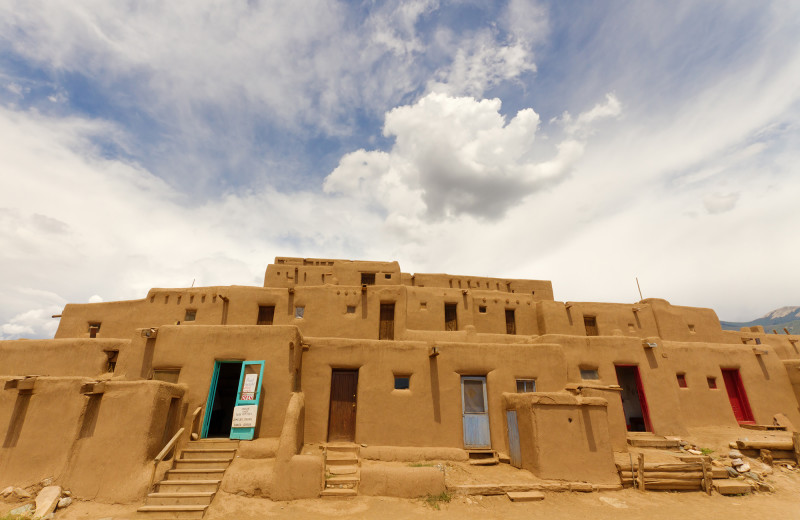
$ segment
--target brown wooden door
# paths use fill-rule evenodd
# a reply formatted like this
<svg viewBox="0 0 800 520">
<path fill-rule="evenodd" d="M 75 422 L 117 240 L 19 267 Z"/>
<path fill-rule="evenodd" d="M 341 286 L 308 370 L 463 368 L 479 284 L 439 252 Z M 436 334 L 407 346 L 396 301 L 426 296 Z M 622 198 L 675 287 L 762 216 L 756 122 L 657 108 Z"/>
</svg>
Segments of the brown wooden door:
<svg viewBox="0 0 800 520">
<path fill-rule="evenodd" d="M 351 442 L 355 440 L 355 432 L 357 405 L 358 370 L 334 370 L 332 373 L 331 382 L 328 442 L 341 441 L 347 441 Z"/>
<path fill-rule="evenodd" d="M 382 303 L 380 307 L 380 315 L 379 338 L 381 340 L 394 340 L 394 326 L 395 304 L 393 303 L 384 304 Z"/>
</svg>

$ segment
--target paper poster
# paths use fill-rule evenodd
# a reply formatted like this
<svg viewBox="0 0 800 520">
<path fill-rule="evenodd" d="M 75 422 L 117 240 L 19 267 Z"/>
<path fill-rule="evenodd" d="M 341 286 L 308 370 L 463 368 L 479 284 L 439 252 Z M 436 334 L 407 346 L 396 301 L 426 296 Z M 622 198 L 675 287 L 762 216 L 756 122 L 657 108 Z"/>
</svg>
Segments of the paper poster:
<svg viewBox="0 0 800 520">
<path fill-rule="evenodd" d="M 257 413 L 258 405 L 245 405 L 243 406 L 236 406 L 234 409 L 232 427 L 235 428 L 252 428 L 256 426 L 257 418 Z"/>
<path fill-rule="evenodd" d="M 258 374 L 246 374 L 244 380 L 241 392 L 242 394 L 249 393 L 255 393 L 258 378 Z"/>
</svg>

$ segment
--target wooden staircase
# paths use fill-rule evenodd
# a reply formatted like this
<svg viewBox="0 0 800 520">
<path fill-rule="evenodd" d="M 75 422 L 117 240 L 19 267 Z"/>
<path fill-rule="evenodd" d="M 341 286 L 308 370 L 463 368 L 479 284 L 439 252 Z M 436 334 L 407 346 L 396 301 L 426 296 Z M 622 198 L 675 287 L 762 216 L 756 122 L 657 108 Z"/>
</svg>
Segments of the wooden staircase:
<svg viewBox="0 0 800 520">
<path fill-rule="evenodd" d="M 326 480 L 324 489 L 321 494 L 322 497 L 345 497 L 356 496 L 360 477 L 360 467 L 359 446 L 355 444 L 328 444 L 325 449 L 325 476 Z"/>
<path fill-rule="evenodd" d="M 206 511 L 218 490 L 224 473 L 232 461 L 239 442 L 226 439 L 203 439 L 196 441 L 190 441 L 177 458 L 173 459 L 173 468 L 167 471 L 165 478 L 156 484 L 156 491 L 148 494 L 145 505 L 138 509 L 139 518 L 152 520 L 179 519 L 202 519 Z"/>
</svg>

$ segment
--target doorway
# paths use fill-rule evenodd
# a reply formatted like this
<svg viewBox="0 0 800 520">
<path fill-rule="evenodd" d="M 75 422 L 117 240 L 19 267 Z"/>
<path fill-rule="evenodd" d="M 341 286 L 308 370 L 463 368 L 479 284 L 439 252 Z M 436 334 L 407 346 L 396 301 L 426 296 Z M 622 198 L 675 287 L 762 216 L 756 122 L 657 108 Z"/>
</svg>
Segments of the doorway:
<svg viewBox="0 0 800 520">
<path fill-rule="evenodd" d="M 625 418 L 627 430 L 634 432 L 645 432 L 652 431 L 647 403 L 643 388 L 638 366 L 634 365 L 615 365 L 616 372 L 618 383 L 622 390 L 621 395 L 623 410 Z"/>
<path fill-rule="evenodd" d="M 358 370 L 332 370 L 329 415 L 328 442 L 354 442 L 355 437 L 357 402 Z"/>
<path fill-rule="evenodd" d="M 742 382 L 740 374 L 738 369 L 721 369 L 723 378 L 733 412 L 736 419 L 739 424 L 755 424 L 754 418 Z"/>
<path fill-rule="evenodd" d="M 461 380 L 462 392 L 462 406 L 464 441 L 465 447 L 473 449 L 490 448 L 491 446 L 485 376 L 462 376 Z"/>
<path fill-rule="evenodd" d="M 238 387 L 242 368 L 242 361 L 216 361 L 206 408 L 202 438 L 222 437 L 228 438 L 231 431 L 234 409 L 236 404 Z"/>
</svg>

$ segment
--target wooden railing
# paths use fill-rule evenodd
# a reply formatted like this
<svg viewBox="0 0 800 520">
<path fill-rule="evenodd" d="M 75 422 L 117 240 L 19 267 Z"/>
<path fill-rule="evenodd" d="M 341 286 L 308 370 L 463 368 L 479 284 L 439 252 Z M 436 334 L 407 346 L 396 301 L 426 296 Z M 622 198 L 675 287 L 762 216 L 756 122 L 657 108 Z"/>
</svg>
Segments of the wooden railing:
<svg viewBox="0 0 800 520">
<path fill-rule="evenodd" d="M 186 428 L 180 428 L 154 459 L 154 462 L 149 485 L 148 490 L 152 491 L 158 464 L 163 461 L 175 446 L 177 442 L 184 432 Z"/>
<path fill-rule="evenodd" d="M 192 415 L 192 419 L 190 431 L 190 440 L 195 440 L 195 434 L 199 438 L 200 421 L 199 420 L 201 412 L 204 406 L 202 405 L 196 408 Z"/>
<path fill-rule="evenodd" d="M 155 477 L 159 463 L 163 461 L 175 447 L 181 437 L 185 431 L 185 428 L 180 428 L 168 442 L 155 458 L 153 462 L 153 467 L 149 485 L 148 492 L 152 491 L 154 485 Z M 200 414 L 203 408 L 202 404 L 193 412 L 190 430 L 190 440 L 193 440 L 196 433 L 199 437 L 199 429 L 200 425 L 199 420 Z"/>
</svg>

